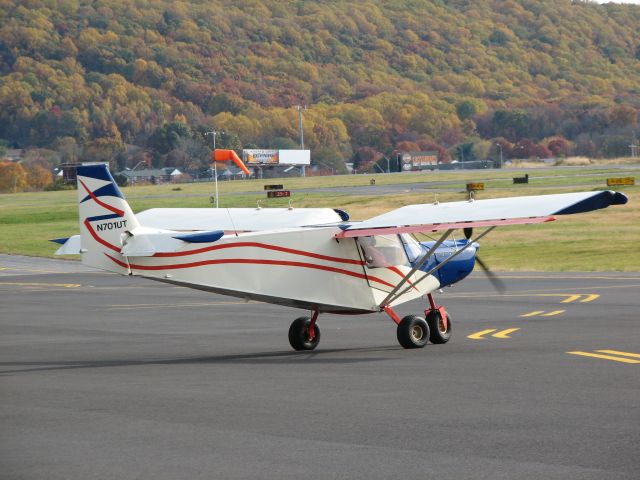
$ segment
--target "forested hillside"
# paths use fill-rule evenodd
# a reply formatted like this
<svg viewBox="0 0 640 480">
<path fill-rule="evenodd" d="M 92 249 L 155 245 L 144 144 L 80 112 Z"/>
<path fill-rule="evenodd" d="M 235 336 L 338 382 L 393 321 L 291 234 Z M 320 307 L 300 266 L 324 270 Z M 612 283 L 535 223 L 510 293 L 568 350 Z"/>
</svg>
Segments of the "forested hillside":
<svg viewBox="0 0 640 480">
<path fill-rule="evenodd" d="M 366 162 L 397 150 L 440 149 L 443 158 L 464 154 L 465 159 L 493 157 L 497 140 L 507 157 L 547 156 L 551 154 L 627 155 L 640 108 L 640 7 L 564 0 L 467 0 L 429 1 L 371 0 L 364 2 L 256 0 L 252 1 L 178 0 L 0 0 L 0 138 L 7 148 L 41 147 L 59 152 L 62 160 L 109 158 L 123 165 L 145 156 L 156 165 L 192 163 L 206 157 L 208 145 L 201 133 L 214 127 L 227 132 L 219 137 L 219 146 L 295 147 L 298 141 L 297 105 L 308 105 L 304 113 L 305 141 L 315 163 L 341 169 L 345 161 Z M 125 143 L 140 146 L 136 159 L 125 153 Z"/>
</svg>

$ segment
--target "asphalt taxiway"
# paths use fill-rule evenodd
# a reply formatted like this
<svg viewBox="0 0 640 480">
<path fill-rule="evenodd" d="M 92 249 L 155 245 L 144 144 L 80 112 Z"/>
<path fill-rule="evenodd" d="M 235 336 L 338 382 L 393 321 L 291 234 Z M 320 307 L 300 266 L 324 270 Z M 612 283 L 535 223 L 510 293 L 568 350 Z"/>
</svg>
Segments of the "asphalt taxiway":
<svg viewBox="0 0 640 480">
<path fill-rule="evenodd" d="M 303 312 L 88 270 L 77 263 L 0 255 L 0 479 L 150 478 L 237 479 L 255 478 L 630 479 L 640 478 L 640 273 L 506 273 L 501 276 L 509 288 L 504 295 L 496 294 L 481 273 L 436 297 L 454 317 L 452 341 L 408 352 L 397 345 L 394 325 L 384 314 L 348 317 L 321 315 L 322 340 L 316 352 L 291 352 L 287 339 L 288 324 Z M 425 306 L 415 301 L 397 308 L 401 315 L 419 312 Z"/>
</svg>

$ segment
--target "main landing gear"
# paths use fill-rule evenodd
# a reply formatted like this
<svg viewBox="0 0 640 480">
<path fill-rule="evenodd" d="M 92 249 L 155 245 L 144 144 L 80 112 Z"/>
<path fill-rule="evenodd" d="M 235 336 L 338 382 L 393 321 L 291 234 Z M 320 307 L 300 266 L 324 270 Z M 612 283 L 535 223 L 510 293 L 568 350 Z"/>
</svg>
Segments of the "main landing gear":
<svg viewBox="0 0 640 480">
<path fill-rule="evenodd" d="M 431 294 L 428 294 L 430 307 L 424 311 L 424 318 L 416 315 L 408 315 L 401 319 L 391 307 L 387 306 L 383 309 L 397 325 L 397 340 L 404 349 L 423 348 L 430 341 L 434 344 L 443 344 L 449 341 L 452 331 L 451 319 L 443 306 L 437 306 Z M 310 351 L 316 348 L 320 340 L 320 330 L 317 324 L 319 312 L 316 308 L 311 317 L 300 317 L 293 321 L 289 329 L 288 340 L 295 351 Z"/>
<path fill-rule="evenodd" d="M 397 325 L 397 340 L 404 349 L 422 348 L 427 345 L 429 340 L 435 344 L 443 344 L 449 341 L 452 332 L 451 323 L 451 319 L 443 306 L 437 306 L 431 294 L 428 294 L 430 308 L 424 311 L 425 318 L 414 315 L 408 315 L 401 319 L 388 305 L 383 309 Z"/>
</svg>

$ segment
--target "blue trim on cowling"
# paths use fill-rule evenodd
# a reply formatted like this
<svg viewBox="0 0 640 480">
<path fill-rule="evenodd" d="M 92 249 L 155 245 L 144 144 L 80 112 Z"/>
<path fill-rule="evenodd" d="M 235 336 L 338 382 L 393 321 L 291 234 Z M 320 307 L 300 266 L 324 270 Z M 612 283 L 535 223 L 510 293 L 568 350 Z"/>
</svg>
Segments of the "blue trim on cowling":
<svg viewBox="0 0 640 480">
<path fill-rule="evenodd" d="M 65 237 L 67 238 L 61 238 L 51 239 L 48 241 L 52 242 L 60 244 L 60 245 L 64 245 L 66 242 L 70 237 Z"/>
<path fill-rule="evenodd" d="M 340 217 L 342 220 L 343 221 L 348 221 L 350 217 L 348 213 L 345 211 L 341 209 L 333 209 Z"/>
<path fill-rule="evenodd" d="M 591 211 L 605 208 L 611 205 L 620 205 L 628 203 L 628 198 L 622 193 L 611 191 L 601 191 L 588 198 L 556 212 L 552 215 L 564 215 L 588 212 Z"/>
<path fill-rule="evenodd" d="M 475 265 L 475 259 L 478 245 L 473 245 L 438 270 L 433 275 L 439 280 L 441 288 L 456 283 L 463 279 L 471 273 Z M 468 240 L 446 240 L 438 247 L 434 253 L 420 269 L 425 272 L 429 271 L 447 259 L 457 250 L 464 247 L 468 242 Z M 422 254 L 411 263 L 414 267 L 420 257 L 425 254 L 435 245 L 435 241 L 421 242 Z"/>
<path fill-rule="evenodd" d="M 184 241 L 190 243 L 211 243 L 215 242 L 224 236 L 224 231 L 208 231 L 204 232 L 201 232 L 174 236 L 173 238 Z"/>
</svg>

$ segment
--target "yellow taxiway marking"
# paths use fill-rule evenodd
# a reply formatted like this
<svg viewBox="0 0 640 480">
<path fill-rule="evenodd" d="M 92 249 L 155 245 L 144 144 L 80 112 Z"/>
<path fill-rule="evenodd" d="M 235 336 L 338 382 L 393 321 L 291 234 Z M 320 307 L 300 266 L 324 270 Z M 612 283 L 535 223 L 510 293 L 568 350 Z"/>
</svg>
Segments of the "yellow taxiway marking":
<svg viewBox="0 0 640 480">
<path fill-rule="evenodd" d="M 0 282 L 0 285 L 17 286 L 40 287 L 56 287 L 73 288 L 77 288 L 82 286 L 79 284 L 75 284 L 53 283 L 38 283 L 16 282 Z"/>
<path fill-rule="evenodd" d="M 510 334 L 521 329 L 517 328 L 511 328 L 496 333 L 491 335 L 494 337 L 499 338 L 512 338 L 508 336 Z"/>
<path fill-rule="evenodd" d="M 518 328 L 511 328 L 499 331 L 496 329 L 486 329 L 475 333 L 468 336 L 467 338 L 478 340 L 486 339 L 485 335 L 491 334 L 495 338 L 508 339 L 510 334 L 520 329 Z"/>
<path fill-rule="evenodd" d="M 544 311 L 534 311 L 529 313 L 521 315 L 519 316 L 521 317 L 530 317 L 538 315 L 544 313 Z"/>
<path fill-rule="evenodd" d="M 595 300 L 601 296 L 597 294 L 590 294 L 584 299 L 580 300 L 580 303 L 586 303 Z"/>
<path fill-rule="evenodd" d="M 124 309 L 144 309 L 167 308 L 197 307 L 205 307 L 227 305 L 240 305 L 248 303 L 253 303 L 255 302 L 237 301 L 223 301 L 221 302 L 193 303 L 173 304 L 132 304 L 128 305 L 124 304 L 116 305 L 107 305 L 106 308 L 115 310 Z"/>
<path fill-rule="evenodd" d="M 66 273 L 64 272 L 59 272 L 51 270 L 37 269 L 27 269 L 23 268 L 7 267 L 0 267 L 0 271 L 10 270 L 11 271 L 21 272 L 40 273 L 48 273 L 56 274 Z"/>
<path fill-rule="evenodd" d="M 486 334 L 493 332 L 494 332 L 498 329 L 486 329 L 468 336 L 467 338 L 474 339 L 474 340 L 479 339 L 485 339 L 482 337 Z"/>
<path fill-rule="evenodd" d="M 581 298 L 583 296 L 580 294 L 575 294 L 569 296 L 560 303 L 570 303 Z"/>
<path fill-rule="evenodd" d="M 448 293 L 446 297 L 453 298 L 477 298 L 500 297 L 521 297 L 544 296 L 563 296 L 574 295 L 572 294 L 560 293 L 556 294 L 550 293 L 538 293 L 541 292 L 545 292 L 566 291 L 566 289 L 546 289 L 524 290 L 520 291 L 517 293 L 486 293 L 464 294 Z M 600 285 L 585 287 L 591 290 L 632 289 L 640 287 L 640 284 L 625 284 L 623 285 Z M 618 278 L 615 280 L 625 280 L 625 278 Z M 584 295 L 593 295 L 585 293 Z M 638 280 L 637 276 L 634 280 Z"/>
<path fill-rule="evenodd" d="M 634 360 L 629 358 L 625 358 L 595 353 L 578 351 L 574 351 L 572 352 L 565 352 L 568 354 L 597 358 L 626 363 L 636 364 L 640 364 L 640 360 Z"/>
<path fill-rule="evenodd" d="M 640 358 L 640 354 L 633 353 L 614 350 L 597 350 L 597 352 L 602 353 L 616 355 L 626 356 L 636 358 Z"/>
<path fill-rule="evenodd" d="M 535 311 L 520 315 L 520 317 L 544 316 L 547 317 L 551 316 L 555 316 L 565 312 L 565 310 L 557 310 L 546 313 L 543 313 L 546 311 Z"/>
</svg>

